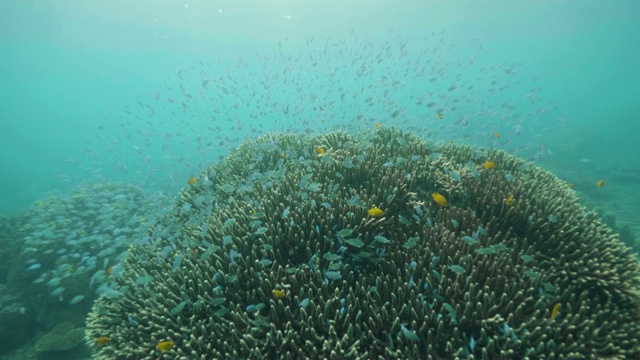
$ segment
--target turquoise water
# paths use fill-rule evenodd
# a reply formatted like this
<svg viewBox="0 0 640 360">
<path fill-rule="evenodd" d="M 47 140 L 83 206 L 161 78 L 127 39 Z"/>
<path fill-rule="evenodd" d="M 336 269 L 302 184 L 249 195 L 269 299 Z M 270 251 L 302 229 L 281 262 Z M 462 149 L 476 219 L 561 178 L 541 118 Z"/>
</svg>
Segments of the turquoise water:
<svg viewBox="0 0 640 360">
<path fill-rule="evenodd" d="M 1 119 L 2 152 L 1 211 L 7 214 L 23 209 L 43 196 L 101 178 L 145 183 L 148 164 L 132 150 L 131 144 L 106 146 L 107 142 L 135 129 L 160 130 L 157 122 L 147 114 L 120 127 L 113 124 L 124 118 L 124 106 L 135 106 L 134 96 L 166 91 L 165 85 L 178 86 L 177 72 L 197 66 L 201 60 L 233 63 L 242 57 L 250 65 L 259 56 L 275 55 L 278 41 L 286 41 L 285 51 L 292 53 L 305 48 L 305 41 L 315 36 L 317 47 L 328 37 L 375 42 L 383 38 L 412 39 L 443 31 L 447 43 L 464 52 L 482 42 L 483 50 L 477 53 L 477 61 L 487 64 L 522 63 L 518 74 L 524 79 L 538 78 L 543 102 L 553 101 L 558 110 L 541 120 L 544 126 L 523 130 L 522 138 L 534 138 L 551 149 L 561 166 L 580 166 L 575 162 L 587 157 L 599 165 L 622 166 L 636 172 L 639 166 L 634 143 L 638 129 L 638 98 L 640 49 L 633 45 L 640 27 L 634 17 L 640 5 L 632 1 L 529 2 L 433 2 L 423 3 L 351 2 L 321 3 L 271 2 L 267 5 L 244 2 L 147 3 L 99 2 L 81 6 L 58 3 L 20 2 L 7 1 L 1 4 L 0 40 Z M 174 192 L 202 160 L 187 147 L 184 153 L 193 167 L 175 167 L 177 179 L 170 188 Z M 198 131 L 205 123 L 196 118 L 202 114 L 192 109 L 186 124 L 167 120 L 166 130 Z M 263 117 L 257 120 L 265 126 L 262 132 L 282 130 Z M 497 102 L 510 98 L 521 101 L 523 93 L 494 95 Z M 127 174 L 112 165 L 114 155 L 127 165 Z M 486 123 L 477 121 L 469 125 L 480 131 L 492 131 Z M 552 131 L 561 115 L 567 121 Z M 97 124 L 108 124 L 106 131 L 97 131 Z M 593 178 L 608 177 L 604 174 L 593 174 Z M 448 134 L 435 134 L 445 140 Z M 284 67 L 284 61 L 272 66 Z M 172 163 L 164 170 L 171 172 Z M 137 138 L 132 143 L 146 140 Z"/>
<path fill-rule="evenodd" d="M 640 134 L 640 49 L 636 43 L 640 35 L 640 4 L 636 1 L 300 1 L 136 1 L 46 2 L 9 0 L 0 4 L 0 216 L 20 216 L 43 200 L 64 203 L 77 196 L 89 199 L 81 205 L 87 207 L 122 200 L 125 193 L 93 184 L 130 184 L 129 194 L 146 191 L 148 198 L 135 200 L 138 212 L 118 215 L 119 222 L 129 215 L 141 224 L 131 232 L 141 236 L 191 177 L 223 158 L 245 140 L 273 132 L 317 134 L 340 129 L 353 134 L 375 130 L 377 125 L 408 130 L 434 143 L 452 142 L 502 149 L 544 167 L 572 185 L 586 203 L 600 212 L 615 230 L 640 235 L 640 160 L 636 137 Z M 104 269 L 123 249 L 105 256 Z M 9 270 L 2 268 L 0 274 L 7 278 Z M 91 277 L 100 284 L 103 275 Z M 66 302 L 74 298 L 67 289 Z M 57 277 L 52 273 L 42 282 Z"/>
</svg>

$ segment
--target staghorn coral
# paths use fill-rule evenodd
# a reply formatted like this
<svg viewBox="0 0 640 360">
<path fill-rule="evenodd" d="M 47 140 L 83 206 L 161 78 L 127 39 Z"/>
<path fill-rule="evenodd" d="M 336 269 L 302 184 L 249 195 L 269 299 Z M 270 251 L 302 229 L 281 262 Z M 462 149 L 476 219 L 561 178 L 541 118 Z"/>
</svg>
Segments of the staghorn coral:
<svg viewBox="0 0 640 360">
<path fill-rule="evenodd" d="M 149 231 L 148 242 L 132 246 L 118 281 L 123 296 L 98 298 L 87 320 L 87 341 L 99 359 L 322 358 L 369 359 L 373 358 L 476 359 L 568 358 L 621 359 L 640 357 L 640 296 L 639 263 L 632 254 L 595 216 L 579 206 L 574 193 L 553 175 L 503 152 L 452 145 L 432 148 L 410 135 L 390 129 L 381 129 L 355 138 L 339 132 L 317 137 L 271 135 L 244 143 L 227 161 L 203 171 L 196 184 L 183 190 L 174 210 Z M 461 185 L 451 194 L 441 166 L 456 169 Z M 449 205 L 443 208 L 430 199 L 436 190 L 448 198 Z M 382 216 L 370 217 L 367 210 L 375 206 L 385 211 Z M 173 340 L 174 346 L 163 353 L 156 344 Z M 480 165 L 490 159 L 498 167 L 486 170 Z M 327 148 L 322 157 L 313 151 L 318 144 Z M 110 342 L 101 347 L 95 340 L 107 336 Z"/>
</svg>

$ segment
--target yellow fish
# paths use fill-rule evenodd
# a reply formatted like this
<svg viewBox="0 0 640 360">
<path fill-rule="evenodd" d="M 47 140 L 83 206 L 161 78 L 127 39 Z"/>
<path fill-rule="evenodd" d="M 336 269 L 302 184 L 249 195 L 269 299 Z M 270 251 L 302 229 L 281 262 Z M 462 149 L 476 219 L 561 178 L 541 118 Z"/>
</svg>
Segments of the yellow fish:
<svg viewBox="0 0 640 360">
<path fill-rule="evenodd" d="M 597 186 L 599 187 L 603 187 L 605 183 L 604 180 L 600 180 L 597 182 Z"/>
<path fill-rule="evenodd" d="M 174 344 L 174 342 L 169 340 L 167 341 L 163 341 L 158 343 L 157 345 L 158 349 L 160 349 L 161 352 L 165 352 L 173 348 Z"/>
<path fill-rule="evenodd" d="M 105 275 L 107 276 L 111 275 L 112 272 L 114 268 L 114 266 L 111 266 L 105 270 Z"/>
<path fill-rule="evenodd" d="M 108 337 L 104 336 L 96 339 L 96 341 L 100 346 L 104 346 L 108 343 L 109 339 Z"/>
<path fill-rule="evenodd" d="M 572 183 L 567 183 L 567 186 L 571 188 L 574 188 L 575 185 Z"/>
<path fill-rule="evenodd" d="M 325 155 L 325 149 L 323 147 L 319 146 L 318 145 L 315 149 L 315 151 L 318 156 L 322 156 Z"/>
<path fill-rule="evenodd" d="M 556 303 L 553 308 L 551 314 L 550 319 L 553 320 L 556 318 L 560 310 L 561 306 L 561 304 L 560 303 Z"/>
<path fill-rule="evenodd" d="M 197 181 L 198 180 L 194 177 L 190 177 L 188 180 L 188 184 L 191 185 L 195 185 Z"/>
<path fill-rule="evenodd" d="M 486 169 L 493 169 L 497 167 L 497 165 L 492 161 L 485 161 L 482 166 Z"/>
<path fill-rule="evenodd" d="M 378 128 L 379 128 L 383 125 L 379 122 L 377 123 L 375 123 L 375 127 Z"/>
<path fill-rule="evenodd" d="M 498 132 L 494 132 L 495 139 L 496 138 L 500 138 L 500 133 Z"/>
<path fill-rule="evenodd" d="M 432 199 L 442 207 L 444 207 L 448 206 L 448 203 L 446 199 L 442 194 L 435 192 L 432 195 Z"/>
<path fill-rule="evenodd" d="M 374 207 L 368 210 L 368 214 L 372 217 L 380 217 L 384 215 L 384 211 L 376 207 Z"/>
<path fill-rule="evenodd" d="M 273 292 L 274 296 L 279 299 L 283 299 L 286 295 L 285 291 L 278 289 L 274 289 Z"/>
<path fill-rule="evenodd" d="M 514 199 L 513 196 L 509 196 L 505 201 L 505 204 L 509 206 L 512 205 Z"/>
<path fill-rule="evenodd" d="M 286 159 L 286 154 L 287 153 L 283 152 L 282 151 L 281 156 L 283 159 Z"/>
<path fill-rule="evenodd" d="M 435 116 L 437 116 L 437 119 L 442 120 L 444 117 L 444 115 L 440 113 L 439 113 Z"/>
</svg>

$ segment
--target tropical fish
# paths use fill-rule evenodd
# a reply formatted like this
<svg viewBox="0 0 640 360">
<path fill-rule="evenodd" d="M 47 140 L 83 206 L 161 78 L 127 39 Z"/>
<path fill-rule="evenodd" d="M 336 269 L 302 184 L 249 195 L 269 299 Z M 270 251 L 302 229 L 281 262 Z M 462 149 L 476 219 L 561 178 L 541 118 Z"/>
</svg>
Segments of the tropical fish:
<svg viewBox="0 0 640 360">
<path fill-rule="evenodd" d="M 72 305 L 73 305 L 79 302 L 84 299 L 84 296 L 82 295 L 78 295 L 74 297 L 69 303 Z"/>
<path fill-rule="evenodd" d="M 432 274 L 437 281 L 440 282 L 441 282 L 442 278 L 439 272 L 438 271 L 434 269 L 433 271 L 432 269 Z"/>
<path fill-rule="evenodd" d="M 448 206 L 448 203 L 446 199 L 442 194 L 435 192 L 432 195 L 432 199 L 442 207 L 444 207 Z"/>
<path fill-rule="evenodd" d="M 180 313 L 184 308 L 185 307 L 187 302 L 186 301 L 182 301 L 175 307 L 170 311 L 170 314 L 173 315 Z"/>
<path fill-rule="evenodd" d="M 192 186 L 196 184 L 197 180 L 195 177 L 190 177 L 187 182 L 188 184 L 188 185 Z"/>
<path fill-rule="evenodd" d="M 494 137 L 496 138 L 500 138 L 500 136 L 501 136 L 499 132 L 494 132 Z"/>
<path fill-rule="evenodd" d="M 314 150 L 318 156 L 322 156 L 325 155 L 326 151 L 325 150 L 322 146 L 316 146 Z"/>
<path fill-rule="evenodd" d="M 345 237 L 350 236 L 352 234 L 353 230 L 349 229 L 343 229 L 338 232 L 338 236 Z"/>
<path fill-rule="evenodd" d="M 231 219 L 227 219 L 223 224 L 223 228 L 227 228 L 235 224 L 236 223 L 236 219 L 234 218 L 229 218 Z"/>
<path fill-rule="evenodd" d="M 163 341 L 158 343 L 157 345 L 158 349 L 162 352 L 165 352 L 173 348 L 174 344 L 174 342 L 169 340 L 167 341 Z"/>
<path fill-rule="evenodd" d="M 414 342 L 418 342 L 419 341 L 419 337 L 418 336 L 414 331 L 408 329 L 403 325 L 401 323 L 401 331 L 403 335 L 406 339 Z"/>
<path fill-rule="evenodd" d="M 109 337 L 103 336 L 96 339 L 96 343 L 100 345 L 100 346 L 104 346 L 108 343 L 109 339 Z"/>
<path fill-rule="evenodd" d="M 41 264 L 35 263 L 33 264 L 26 269 L 29 270 L 35 270 L 40 268 L 42 266 L 40 265 Z"/>
<path fill-rule="evenodd" d="M 560 303 L 556 303 L 553 308 L 550 317 L 550 319 L 553 320 L 556 318 L 560 310 L 561 306 L 561 304 Z"/>
<path fill-rule="evenodd" d="M 147 284 L 153 280 L 153 276 L 149 275 L 145 275 L 138 277 L 135 281 L 137 285 L 143 286 Z"/>
<path fill-rule="evenodd" d="M 484 169 L 493 169 L 497 167 L 497 165 L 492 161 L 485 161 L 482 165 Z"/>
<path fill-rule="evenodd" d="M 105 270 L 105 275 L 107 276 L 111 275 L 112 271 L 113 273 L 114 266 L 111 266 Z"/>
<path fill-rule="evenodd" d="M 274 296 L 279 299 L 281 299 L 285 298 L 286 294 L 284 290 L 276 289 L 274 289 L 273 292 Z"/>
<path fill-rule="evenodd" d="M 328 261 L 335 261 L 341 259 L 341 256 L 338 255 L 330 252 L 328 253 L 323 254 L 323 259 L 324 259 Z"/>
<path fill-rule="evenodd" d="M 364 242 L 361 240 L 357 238 L 352 238 L 354 239 L 349 239 L 345 240 L 346 243 L 357 248 L 364 246 Z"/>
<path fill-rule="evenodd" d="M 449 268 L 448 269 L 457 274 L 461 274 L 466 272 L 466 271 L 462 266 L 458 265 L 451 265 L 447 267 Z"/>
<path fill-rule="evenodd" d="M 303 308 L 306 309 L 306 308 L 309 304 L 310 303 L 310 299 L 308 298 L 306 298 L 302 300 L 299 305 Z"/>
<path fill-rule="evenodd" d="M 260 235 L 265 233 L 269 230 L 268 229 L 267 227 L 261 227 L 257 229 L 254 233 L 254 235 Z"/>
<path fill-rule="evenodd" d="M 484 248 L 476 249 L 475 252 L 482 255 L 496 254 L 495 253 L 497 252 L 495 248 L 491 247 L 482 247 Z"/>
<path fill-rule="evenodd" d="M 374 237 L 374 241 L 384 244 L 388 244 L 392 243 L 392 241 L 385 237 L 381 235 L 377 235 L 375 236 Z"/>
<path fill-rule="evenodd" d="M 605 184 L 604 180 L 599 180 L 596 185 L 599 187 L 603 187 Z"/>
<path fill-rule="evenodd" d="M 375 207 L 368 209 L 368 214 L 372 217 L 381 217 L 384 215 L 384 211 L 376 207 Z"/>
<path fill-rule="evenodd" d="M 512 205 L 512 204 L 514 200 L 513 196 L 509 196 L 505 201 L 505 204 L 508 206 Z"/>
<path fill-rule="evenodd" d="M 330 280 L 336 280 L 341 279 L 341 275 L 339 272 L 335 271 L 326 271 L 324 274 L 325 278 L 329 279 Z"/>
<path fill-rule="evenodd" d="M 218 297 L 216 298 L 215 298 L 210 302 L 211 306 L 215 306 L 220 305 L 226 301 L 226 298 L 224 297 Z"/>
<path fill-rule="evenodd" d="M 174 270 L 174 271 L 179 269 L 183 256 L 182 254 L 178 254 L 174 260 L 173 264 L 172 265 L 172 270 Z"/>
<path fill-rule="evenodd" d="M 408 248 L 406 249 L 411 248 L 417 245 L 418 238 L 414 237 L 412 237 L 408 239 L 407 240 L 403 245 L 403 247 Z"/>
<path fill-rule="evenodd" d="M 467 243 L 471 245 L 473 245 L 477 243 L 478 241 L 472 237 L 467 235 L 466 235 L 462 237 L 462 240 Z"/>
<path fill-rule="evenodd" d="M 457 316 L 455 308 L 451 305 L 445 302 L 444 304 L 443 302 L 443 306 L 448 313 L 448 316 L 455 322 L 453 323 L 457 322 Z"/>
</svg>

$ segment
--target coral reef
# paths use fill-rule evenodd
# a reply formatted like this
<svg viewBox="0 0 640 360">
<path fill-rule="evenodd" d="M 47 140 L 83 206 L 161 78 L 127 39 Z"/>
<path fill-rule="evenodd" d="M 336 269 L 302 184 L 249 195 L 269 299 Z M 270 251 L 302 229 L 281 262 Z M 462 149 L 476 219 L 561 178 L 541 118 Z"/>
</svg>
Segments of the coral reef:
<svg viewBox="0 0 640 360">
<path fill-rule="evenodd" d="M 65 359 L 82 358 L 82 355 L 87 355 L 84 346 L 84 335 L 85 329 L 82 327 L 77 327 L 73 324 L 69 322 L 63 322 L 55 327 L 49 332 L 42 336 L 35 344 L 34 348 L 29 354 L 30 359 Z"/>
<path fill-rule="evenodd" d="M 10 217 L 0 216 L 0 258 L 4 260 L 0 262 L 0 283 L 6 283 L 8 275 L 15 261 L 15 254 L 19 253 L 22 245 L 17 236 L 17 230 L 21 225 L 20 223 L 22 219 L 21 217 Z"/>
<path fill-rule="evenodd" d="M 25 305 L 21 302 L 19 294 L 15 293 L 4 285 L 0 285 L 0 319 L 3 319 L 0 323 L 0 338 L 3 339 L 3 345 L 0 350 L 0 354 L 10 351 L 21 344 L 29 335 L 30 326 L 34 323 Z"/>
<path fill-rule="evenodd" d="M 30 309 L 35 309 L 38 321 L 46 323 L 45 327 L 51 327 L 63 321 L 81 322 L 97 294 L 109 292 L 110 273 L 118 271 L 118 263 L 124 256 L 128 247 L 139 237 L 143 237 L 148 229 L 156 220 L 156 215 L 162 207 L 164 199 L 150 196 L 137 186 L 113 183 L 84 186 L 64 195 L 57 195 L 38 202 L 21 217 L 22 221 L 13 236 L 19 240 L 20 247 L 13 250 L 11 266 L 7 278 L 8 287 L 21 292 Z"/>
<path fill-rule="evenodd" d="M 118 296 L 101 296 L 87 319 L 87 342 L 100 359 L 310 358 L 377 359 L 399 358 L 454 359 L 592 358 L 627 359 L 640 357 L 640 265 L 637 259 L 597 217 L 580 206 L 572 190 L 550 173 L 503 152 L 453 145 L 432 147 L 407 133 L 382 128 L 355 138 L 339 132 L 316 137 L 272 135 L 245 142 L 228 160 L 203 171 L 194 183 L 183 190 L 174 210 L 149 230 L 146 241 L 133 244 L 116 279 Z"/>
</svg>

